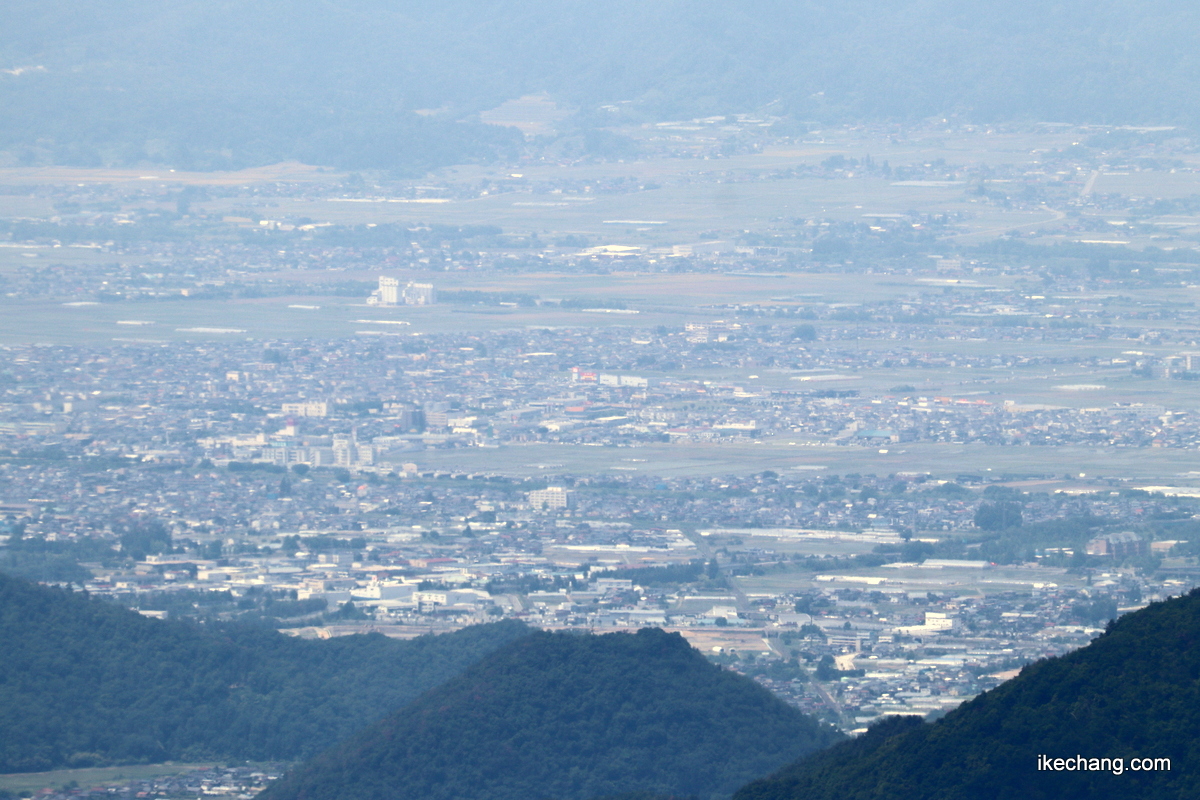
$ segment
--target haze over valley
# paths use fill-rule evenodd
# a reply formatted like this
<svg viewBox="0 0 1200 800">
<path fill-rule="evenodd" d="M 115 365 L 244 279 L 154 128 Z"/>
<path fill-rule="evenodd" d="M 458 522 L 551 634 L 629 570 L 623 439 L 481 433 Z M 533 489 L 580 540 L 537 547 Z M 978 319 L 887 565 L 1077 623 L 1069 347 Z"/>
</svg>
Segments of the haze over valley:
<svg viewBox="0 0 1200 800">
<path fill-rule="evenodd" d="M 0 632 L 15 656 L 0 666 L 0 709 L 12 734 L 0 740 L 0 794 L 56 800 L 230 794 L 274 800 L 386 797 L 700 798 L 1113 796 L 1186 797 L 1194 765 L 1185 664 L 1192 663 L 1200 548 L 1200 141 L 1195 132 L 1195 10 L 1177 2 L 970 5 L 962 2 L 501 4 L 467 0 L 431 7 L 358 1 L 331 5 L 16 3 L 0 18 L 0 405 Z M 1108 766 L 1055 768 L 1054 757 L 1093 757 Z"/>
</svg>

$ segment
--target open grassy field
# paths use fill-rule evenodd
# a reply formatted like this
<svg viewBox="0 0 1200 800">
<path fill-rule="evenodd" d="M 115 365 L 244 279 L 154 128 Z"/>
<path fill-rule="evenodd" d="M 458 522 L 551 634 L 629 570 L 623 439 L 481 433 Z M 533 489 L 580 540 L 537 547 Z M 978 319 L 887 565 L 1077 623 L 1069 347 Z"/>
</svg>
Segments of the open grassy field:
<svg viewBox="0 0 1200 800">
<path fill-rule="evenodd" d="M 815 588 L 848 587 L 911 592 L 916 593 L 933 592 L 976 596 L 1009 592 L 1029 592 L 1052 584 L 1062 587 L 1081 587 L 1085 580 L 1060 570 L 995 567 L 986 569 L 946 568 L 925 568 L 913 566 L 898 568 L 857 568 L 842 571 L 832 570 L 824 580 L 817 580 L 817 575 L 809 571 L 775 572 L 763 576 L 739 577 L 737 581 L 739 588 L 748 595 L 769 596 Z"/>
<path fill-rule="evenodd" d="M 497 225 L 509 232 L 582 233 L 608 244 L 656 246 L 694 242 L 699 232 L 714 229 L 760 229 L 777 218 L 824 216 L 860 220 L 868 214 L 918 212 L 931 213 L 958 205 L 964 193 L 962 187 L 923 187 L 895 186 L 883 178 L 836 180 L 808 178 L 734 183 L 701 182 L 668 186 L 625 194 L 599 194 L 582 201 L 563 201 L 563 194 L 541 193 L 498 194 L 437 204 L 337 202 L 325 199 L 281 199 L 276 213 L 337 223 L 422 221 L 426 223 Z M 996 218 L 1000 228 L 1032 221 L 1021 212 Z M 613 220 L 634 220 L 628 225 Z"/>
<path fill-rule="evenodd" d="M 196 172 L 179 171 L 163 167 L 147 167 L 143 169 L 88 168 L 63 166 L 29 167 L 0 167 L 0 184 L 21 186 L 55 184 L 109 184 L 132 183 L 149 186 L 161 184 L 228 186 L 237 186 L 260 183 L 291 182 L 331 182 L 343 179 L 345 173 L 296 162 L 283 162 L 277 164 L 232 171 Z"/>
<path fill-rule="evenodd" d="M 0 343 L 30 342 L 81 343 L 133 337 L 152 341 L 175 341 L 185 339 L 226 339 L 232 335 L 260 338 L 338 337 L 379 326 L 355 322 L 362 319 L 385 319 L 412 322 L 411 326 L 394 326 L 405 333 L 516 329 L 528 326 L 579 327 L 682 325 L 688 321 L 726 316 L 718 310 L 702 307 L 726 302 L 768 303 L 773 296 L 802 294 L 817 295 L 829 302 L 883 300 L 916 285 L 835 274 L 757 277 L 722 274 L 678 276 L 663 274 L 572 275 L 549 273 L 506 277 L 495 275 L 479 277 L 450 273 L 436 279 L 440 290 L 464 288 L 528 293 L 543 297 L 624 301 L 639 314 L 598 314 L 554 306 L 523 308 L 496 307 L 476 308 L 443 304 L 430 307 L 367 307 L 363 298 L 316 295 L 226 301 L 177 299 L 153 302 L 65 305 L 60 302 L 0 302 Z M 342 273 L 337 279 L 375 280 L 378 272 Z M 117 326 L 118 320 L 150 321 L 153 325 Z M 276 275 L 291 280 L 304 280 L 305 273 Z M 400 276 L 428 280 L 428 272 Z M 213 333 L 195 328 L 217 328 L 235 332 Z M 321 308 L 296 309 L 294 305 L 317 306 Z"/>
<path fill-rule="evenodd" d="M 215 766 L 210 763 L 180 764 L 176 763 L 149 765 L 133 765 L 79 769 L 71 769 L 37 773 L 23 773 L 0 775 L 0 790 L 15 794 L 27 791 L 35 793 L 45 788 L 58 788 L 73 782 L 81 787 L 101 786 L 135 780 L 182 774 Z"/>
<path fill-rule="evenodd" d="M 786 436 L 773 436 L 754 444 L 665 443 L 628 447 L 599 447 L 569 444 L 537 444 L 449 450 L 428 450 L 420 454 L 422 469 L 468 472 L 488 472 L 520 477 L 562 473 L 587 474 L 690 476 L 748 475 L 767 470 L 841 474 L 852 473 L 887 475 L 899 472 L 922 472 L 951 477 L 957 473 L 995 473 L 1006 475 L 1052 474 L 1057 476 L 1085 474 L 1089 478 L 1135 479 L 1172 478 L 1200 469 L 1200 456 L 1190 450 L 1159 448 L 1106 448 L 1071 446 L 1033 447 L 916 443 L 889 446 L 884 454 L 874 447 L 790 444 Z"/>
<path fill-rule="evenodd" d="M 689 274 L 614 272 L 607 274 L 530 273 L 515 275 L 388 271 L 401 279 L 434 280 L 440 290 L 470 289 L 483 291 L 525 293 L 546 299 L 617 300 L 639 314 L 597 314 L 555 307 L 475 307 L 441 304 L 430 307 L 369 308 L 363 298 L 319 294 L 319 286 L 332 280 L 375 281 L 378 271 L 346 271 L 330 274 L 296 270 L 265 274 L 263 278 L 314 284 L 315 294 L 226 301 L 187 299 L 81 305 L 36 300 L 17 303 L 0 298 L 0 342 L 67 340 L 93 341 L 118 319 L 137 319 L 159 323 L 151 338 L 204 338 L 202 330 L 187 337 L 166 336 L 177 327 L 243 328 L 250 337 L 300 336 L 307 330 L 320 337 L 350 335 L 356 319 L 379 317 L 412 321 L 412 331 L 488 330 L 521 328 L 529 325 L 582 327 L 680 325 L 685 322 L 728 317 L 724 303 L 792 307 L 818 303 L 866 303 L 896 299 L 931 290 L 927 280 L 919 276 L 823 273 L 735 274 L 724 272 Z M 919 350 L 981 355 L 997 352 L 997 343 L 969 334 L 934 340 L 871 340 L 876 324 L 850 322 L 816 322 L 817 327 L 862 333 L 862 340 L 842 340 L 835 346 L 866 349 L 904 346 Z M 998 346 L 1006 353 L 1026 355 L 1117 355 L 1130 348 L 1155 353 L 1156 345 L 1112 340 L 1045 341 L 1033 337 L 1024 341 L 1007 341 Z M 62 248 L 52 251 L 55 262 L 84 267 L 112 257 L 82 249 Z M 955 297 L 970 301 L 981 288 L 1014 288 L 1014 280 L 995 276 L 986 283 L 948 287 Z M 18 248 L 0 248 L 0 267 L 28 264 Z M 1200 290 L 1173 289 L 1170 297 L 1200 300 Z M 1136 295 L 1152 302 L 1168 299 L 1166 291 L 1147 290 Z M 295 309 L 293 305 L 321 306 L 317 309 Z M 168 332 L 162 326 L 179 321 Z"/>
<path fill-rule="evenodd" d="M 942 163 L 967 169 L 1024 166 L 1036 171 L 1045 170 L 1044 153 L 1068 147 L 1083 134 L 1078 131 L 1033 127 L 1026 130 L 1001 132 L 983 129 L 901 131 L 833 130 L 812 133 L 801 143 L 767 145 L 759 151 L 718 158 L 654 157 L 609 163 L 561 163 L 550 159 L 510 165 L 448 167 L 409 182 L 386 182 L 379 189 L 380 202 L 337 202 L 343 198 L 323 192 L 311 197 L 276 197 L 261 210 L 265 217 L 307 217 L 319 223 L 418 222 L 498 225 L 510 232 L 583 233 L 604 244 L 666 245 L 693 242 L 700 231 L 741 232 L 796 218 L 813 217 L 861 221 L 872 215 L 955 212 L 964 214 L 960 242 L 987 239 L 1010 230 L 1036 231 L 1045 228 L 1055 237 L 1065 213 L 1037 207 L 1022 208 L 978 202 L 964 182 L 949 185 L 895 180 L 860 172 L 835 178 L 791 177 L 787 170 L 814 166 L 835 155 L 888 163 L 894 167 Z M 339 187 L 348 176 L 337 171 L 291 162 L 232 172 L 173 172 L 168 169 L 0 168 L 0 186 L 112 184 L 158 190 L 187 186 L 248 187 L 248 191 L 195 202 L 192 207 L 218 216 L 264 204 L 254 198 L 253 187 L 279 183 Z M 1191 171 L 1107 169 L 1098 170 L 1092 193 L 1179 198 L 1200 193 L 1200 179 Z M 0 215 L 49 218 L 55 212 L 44 199 L 23 194 L 0 199 Z M 628 193 L 557 193 L 550 187 L 593 183 L 617 178 L 632 179 L 642 189 Z M 445 189 L 454 199 L 434 204 L 395 201 L 408 185 L 432 185 Z M 504 183 L 514 174 L 536 191 L 477 193 L 482 180 Z M 653 141 L 654 129 L 629 129 L 625 134 Z M 655 221 L 656 225 L 614 224 L 614 220 Z M 153 196 L 138 199 L 139 206 L 155 205 Z M 1088 174 L 1073 177 L 1082 189 Z"/>
<path fill-rule="evenodd" d="M 1007 209 L 973 202 L 964 185 L 906 185 L 883 177 L 860 175 L 835 179 L 786 176 L 787 169 L 812 166 L 836 155 L 887 161 L 896 166 L 939 161 L 961 165 L 998 165 L 1036 161 L 1036 152 L 1070 144 L 1071 132 L 1032 132 L 998 135 L 970 132 L 912 137 L 830 131 L 802 144 L 766 147 L 759 152 L 714 159 L 669 157 L 606 163 L 531 163 L 518 166 L 463 166 L 446 168 L 411 183 L 441 185 L 457 197 L 449 202 L 433 204 L 404 202 L 338 202 L 336 196 L 278 198 L 263 215 L 308 217 L 315 221 L 347 224 L 420 221 L 449 224 L 491 224 L 514 232 L 583 233 L 605 244 L 666 245 L 693 242 L 700 231 L 716 229 L 727 231 L 758 230 L 775 222 L 807 216 L 860 221 L 877 214 L 968 212 L 970 230 L 990 232 L 1035 227 L 1057 218 L 1043 210 Z M 299 163 L 285 163 L 232 172 L 190 173 L 153 168 L 116 170 L 57 167 L 0 169 L 0 186 L 103 184 L 142 186 L 152 190 L 186 186 L 247 187 L 273 183 L 339 185 L 346 175 Z M 592 182 L 631 177 L 645 188 L 631 193 L 556 194 L 550 186 Z M 514 171 L 541 191 L 468 196 L 482 180 L 504 182 Z M 46 218 L 54 213 L 44 199 L 23 197 L 0 200 L 0 214 L 15 204 L 13 215 Z M 260 203 L 238 193 L 193 204 L 217 216 Z M 613 220 L 648 220 L 660 225 L 614 224 Z M 393 199 L 400 184 L 378 192 Z M 155 204 L 154 198 L 141 198 L 138 205 Z M 1177 192 L 1187 192 L 1182 180 Z"/>
<path fill-rule="evenodd" d="M 1200 194 L 1200 174 L 1189 171 L 1106 171 L 1100 171 L 1093 190 L 1102 193 L 1160 197 L 1169 199 L 1192 196 Z"/>
</svg>

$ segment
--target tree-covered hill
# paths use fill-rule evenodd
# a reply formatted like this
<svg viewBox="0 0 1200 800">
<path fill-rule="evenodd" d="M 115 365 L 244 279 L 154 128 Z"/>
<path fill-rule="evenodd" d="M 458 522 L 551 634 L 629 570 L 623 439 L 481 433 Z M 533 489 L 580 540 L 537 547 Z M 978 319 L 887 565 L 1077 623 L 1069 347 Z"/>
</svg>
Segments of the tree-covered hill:
<svg viewBox="0 0 1200 800">
<path fill-rule="evenodd" d="M 454 679 L 297 769 L 261 796 L 263 800 L 576 800 L 635 792 L 704 798 L 725 797 L 750 776 L 764 774 L 795 757 L 831 743 L 838 736 L 748 679 L 713 665 L 679 635 L 645 628 L 635 634 L 588 635 L 539 632 L 506 646 Z"/>
<path fill-rule="evenodd" d="M 1107 632 L 1083 650 L 1027 666 L 1018 677 L 970 701 L 934 724 L 899 719 L 881 723 L 866 735 L 800 761 L 737 792 L 735 800 L 1071 800 L 1086 798 L 1121 798 L 1125 800 L 1173 800 L 1196 797 L 1200 778 L 1200 591 L 1154 605 L 1115 621 Z M 1080 757 L 1102 759 L 1121 759 L 1122 774 L 1114 774 L 1114 764 L 1103 770 L 1039 769 L 1039 755 L 1052 759 Z M 1135 769 L 1133 759 L 1170 759 L 1170 769 L 1149 771 Z"/>
<path fill-rule="evenodd" d="M 61 589 L 44 587 L 0 574 L 0 774 L 99 764 L 211 759 L 292 760 L 315 754 L 457 674 L 498 647 L 529 634 L 526 626 L 513 622 L 473 627 L 451 634 L 398 642 L 377 634 L 312 641 L 296 639 L 265 628 L 163 621 L 147 618 L 110 602 Z"/>
<path fill-rule="evenodd" d="M 0 149 L 17 161 L 51 160 L 82 165 L 160 163 L 195 168 L 242 166 L 292 158 L 349 168 L 375 167 L 407 170 L 513 154 L 521 144 L 513 132 L 483 125 L 472 114 L 525 94 L 542 92 L 581 112 L 580 125 L 761 111 L 815 121 L 906 120 L 956 113 L 973 121 L 1036 120 L 1114 124 L 1195 124 L 1200 104 L 1200 63 L 1193 57 L 1200 34 L 1200 7 L 1184 0 L 1001 0 L 987 4 L 971 0 L 665 0 L 530 0 L 521 4 L 496 0 L 345 0 L 336 4 L 311 0 L 177 0 L 168 4 L 149 0 L 8 0 L 0 8 Z"/>
</svg>

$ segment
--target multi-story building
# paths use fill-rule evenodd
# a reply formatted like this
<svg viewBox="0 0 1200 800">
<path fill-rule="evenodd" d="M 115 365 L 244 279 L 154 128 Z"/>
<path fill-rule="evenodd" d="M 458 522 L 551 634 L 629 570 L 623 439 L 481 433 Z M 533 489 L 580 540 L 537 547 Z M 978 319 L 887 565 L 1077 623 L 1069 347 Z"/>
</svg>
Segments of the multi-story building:
<svg viewBox="0 0 1200 800">
<path fill-rule="evenodd" d="M 529 491 L 528 496 L 528 501 L 533 508 L 554 510 L 559 509 L 568 509 L 574 507 L 574 496 L 572 491 L 562 487 L 548 487 L 544 489 Z"/>
<path fill-rule="evenodd" d="M 432 305 L 436 303 L 436 291 L 434 287 L 431 283 L 419 283 L 410 281 L 406 285 L 402 293 L 403 301 L 405 305 L 416 305 L 421 306 Z"/>
<path fill-rule="evenodd" d="M 378 287 L 367 300 L 368 305 L 382 305 L 393 306 L 398 304 L 400 299 L 400 292 L 398 279 L 390 277 L 380 277 Z"/>
<path fill-rule="evenodd" d="M 335 434 L 333 437 L 333 443 L 332 447 L 334 456 L 334 461 L 337 466 L 348 467 L 352 465 L 355 457 L 355 443 L 352 436 L 348 434 Z"/>
<path fill-rule="evenodd" d="M 1128 531 L 1123 531 L 1094 538 L 1087 543 L 1086 548 L 1087 555 L 1110 556 L 1121 558 L 1145 555 L 1148 549 L 1146 541 L 1135 533 Z"/>
<path fill-rule="evenodd" d="M 326 417 L 328 414 L 328 403 L 324 402 L 301 402 L 297 403 L 283 403 L 281 407 L 282 414 L 301 417 Z"/>
<path fill-rule="evenodd" d="M 399 301 L 399 282 L 396 278 L 382 277 L 379 280 L 379 289 L 380 303 L 384 305 L 397 305 Z"/>
</svg>

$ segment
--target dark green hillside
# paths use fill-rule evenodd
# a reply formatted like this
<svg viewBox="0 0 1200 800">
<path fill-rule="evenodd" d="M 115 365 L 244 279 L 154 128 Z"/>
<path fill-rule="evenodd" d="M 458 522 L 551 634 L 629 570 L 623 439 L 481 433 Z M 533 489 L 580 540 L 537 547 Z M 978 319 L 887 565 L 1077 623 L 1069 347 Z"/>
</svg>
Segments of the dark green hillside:
<svg viewBox="0 0 1200 800">
<path fill-rule="evenodd" d="M 493 650 L 529 632 L 519 622 L 479 626 L 448 635 L 399 642 L 376 634 L 319 641 L 299 640 L 267 629 L 233 625 L 204 625 L 148 619 L 112 603 L 65 590 L 42 587 L 0 574 L 0 774 L 96 764 L 211 759 L 294 760 L 317 753 L 458 673 Z"/>
<path fill-rule="evenodd" d="M 584 635 L 540 632 L 509 645 L 454 679 L 298 769 L 260 796 L 264 800 L 575 800 L 631 793 L 725 797 L 746 779 L 834 741 L 838 737 L 748 679 L 711 664 L 679 635 L 645 628 L 635 634 Z"/>
<path fill-rule="evenodd" d="M 1200 591 L 1158 604 L 1116 620 L 1108 632 L 1080 651 L 1026 667 L 1017 678 L 972 700 L 934 724 L 897 720 L 881 724 L 859 740 L 847 742 L 788 767 L 737 792 L 735 800 L 1054 800 L 1082 798 L 1121 798 L 1125 800 L 1171 800 L 1196 797 L 1200 779 Z M 1039 757 L 1123 758 L 1124 772 L 1037 770 Z M 1133 771 L 1130 759 L 1170 758 L 1170 771 Z"/>
</svg>

